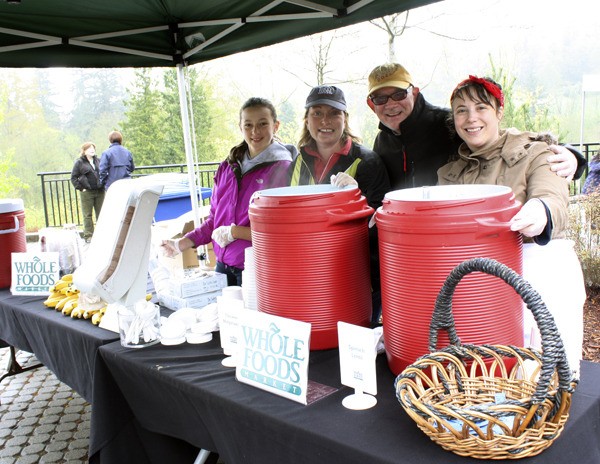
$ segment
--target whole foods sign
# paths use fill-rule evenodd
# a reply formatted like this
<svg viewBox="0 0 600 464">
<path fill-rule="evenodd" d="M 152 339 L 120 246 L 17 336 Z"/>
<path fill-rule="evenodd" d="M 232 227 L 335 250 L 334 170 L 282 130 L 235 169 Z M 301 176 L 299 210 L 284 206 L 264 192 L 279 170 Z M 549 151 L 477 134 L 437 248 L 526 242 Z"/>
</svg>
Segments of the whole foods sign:
<svg viewBox="0 0 600 464">
<path fill-rule="evenodd" d="M 37 253 L 11 253 L 12 264 L 11 271 L 11 293 L 14 295 L 40 295 L 47 296 L 50 288 L 60 279 L 59 252 L 39 252 Z"/>
<path fill-rule="evenodd" d="M 271 315 L 255 311 L 248 310 L 243 312 L 240 319 L 238 344 L 236 352 L 236 378 L 240 381 L 303 404 L 307 404 L 308 369 L 310 334 L 311 324 Z"/>
</svg>

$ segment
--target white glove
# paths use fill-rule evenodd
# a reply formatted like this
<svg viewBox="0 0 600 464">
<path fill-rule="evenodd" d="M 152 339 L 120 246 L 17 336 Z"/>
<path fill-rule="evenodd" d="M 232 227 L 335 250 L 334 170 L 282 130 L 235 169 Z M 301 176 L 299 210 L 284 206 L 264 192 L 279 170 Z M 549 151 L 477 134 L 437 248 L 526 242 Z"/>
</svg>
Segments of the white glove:
<svg viewBox="0 0 600 464">
<path fill-rule="evenodd" d="M 231 243 L 236 240 L 232 234 L 232 226 L 235 226 L 235 223 L 230 226 L 221 226 L 214 230 L 211 237 L 222 249 Z"/>
<path fill-rule="evenodd" d="M 555 145 L 550 145 L 549 149 L 556 154 L 548 156 L 547 160 L 551 165 L 550 167 L 552 171 L 556 173 L 558 176 L 565 177 L 567 181 L 571 181 L 577 169 L 578 165 L 577 159 L 573 153 L 563 146 Z"/>
<path fill-rule="evenodd" d="M 342 172 L 331 176 L 330 183 L 334 186 L 340 188 L 347 186 L 354 186 L 358 187 L 358 183 L 353 177 L 346 173 Z"/>
<path fill-rule="evenodd" d="M 547 217 L 545 207 L 542 201 L 536 197 L 526 202 L 518 213 L 510 220 L 510 229 L 513 231 L 517 231 L 528 237 L 534 237 L 540 235 L 546 226 L 547 222 Z"/>
<path fill-rule="evenodd" d="M 176 256 L 182 252 L 179 246 L 179 240 L 169 239 L 167 240 L 162 240 L 160 246 L 164 255 L 168 257 L 172 257 Z"/>
</svg>

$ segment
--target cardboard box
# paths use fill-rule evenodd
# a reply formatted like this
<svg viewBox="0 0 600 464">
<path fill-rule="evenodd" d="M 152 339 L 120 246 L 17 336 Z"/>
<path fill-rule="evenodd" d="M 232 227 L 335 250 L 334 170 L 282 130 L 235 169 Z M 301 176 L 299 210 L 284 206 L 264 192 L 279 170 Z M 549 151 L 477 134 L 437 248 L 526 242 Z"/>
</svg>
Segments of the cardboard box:
<svg viewBox="0 0 600 464">
<path fill-rule="evenodd" d="M 181 277 L 173 275 L 169 283 L 170 294 L 182 298 L 186 298 L 219 290 L 227 286 L 227 277 L 225 274 L 213 272 L 192 272 Z"/>
<path fill-rule="evenodd" d="M 201 308 L 209 304 L 217 302 L 217 297 L 222 295 L 221 289 L 213 292 L 197 295 L 186 298 L 181 298 L 173 295 L 161 293 L 158 294 L 158 298 L 159 304 L 172 310 L 176 310 L 187 307 L 196 308 Z"/>
<path fill-rule="evenodd" d="M 153 245 L 158 247 L 161 241 L 167 239 L 176 239 L 181 238 L 187 233 L 194 229 L 194 219 L 193 212 L 190 211 L 174 219 L 156 222 L 152 226 L 151 232 Z M 168 257 L 159 252 L 158 257 L 159 262 L 169 270 L 172 274 L 176 274 L 183 270 L 200 267 L 199 254 L 204 253 L 206 247 L 209 260 L 208 263 L 213 269 L 216 264 L 216 260 L 212 248 L 212 242 L 205 247 L 194 249 L 189 249 L 174 257 Z M 202 207 L 200 210 L 200 217 L 206 217 L 209 211 L 208 207 Z"/>
</svg>

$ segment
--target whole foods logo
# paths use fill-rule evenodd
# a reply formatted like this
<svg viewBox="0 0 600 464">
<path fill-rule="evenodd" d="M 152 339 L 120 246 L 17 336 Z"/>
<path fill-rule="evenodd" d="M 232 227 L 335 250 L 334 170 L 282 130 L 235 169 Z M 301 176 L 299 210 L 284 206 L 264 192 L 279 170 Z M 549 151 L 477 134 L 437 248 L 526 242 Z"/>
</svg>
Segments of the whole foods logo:
<svg viewBox="0 0 600 464">
<path fill-rule="evenodd" d="M 16 295 L 44 295 L 48 293 L 50 288 L 59 280 L 59 273 L 60 269 L 59 264 L 58 252 L 43 252 L 39 253 L 12 253 L 11 292 Z"/>
</svg>

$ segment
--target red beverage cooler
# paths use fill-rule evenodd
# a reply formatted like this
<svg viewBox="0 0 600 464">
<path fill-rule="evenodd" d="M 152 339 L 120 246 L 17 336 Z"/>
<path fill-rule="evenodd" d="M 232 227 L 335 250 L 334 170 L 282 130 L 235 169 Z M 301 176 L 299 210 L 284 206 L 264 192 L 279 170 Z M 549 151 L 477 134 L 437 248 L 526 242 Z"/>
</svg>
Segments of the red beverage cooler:
<svg viewBox="0 0 600 464">
<path fill-rule="evenodd" d="M 11 284 L 11 252 L 27 252 L 26 242 L 24 205 L 22 199 L 0 199 L 0 288 L 8 288 Z"/>
<path fill-rule="evenodd" d="M 508 222 L 521 207 L 509 187 L 491 185 L 449 185 L 399 190 L 388 193 L 376 217 L 379 238 L 384 339 L 390 369 L 397 374 L 419 357 L 428 353 L 429 327 L 436 298 L 445 279 L 455 266 L 467 259 L 478 257 L 492 258 L 522 274 L 522 240 L 520 234 L 509 230 Z M 456 289 L 452 306 L 458 335 L 463 343 L 482 344 L 505 344 L 523 346 L 523 320 L 522 301 L 515 291 L 501 280 L 486 274 L 476 272 L 465 277 Z M 448 336 L 440 332 L 438 349 L 448 345 Z"/>
<path fill-rule="evenodd" d="M 256 272 L 257 305 L 258 311 L 311 323 L 311 351 L 338 347 L 337 326 L 338 321 L 369 327 L 372 312 L 369 264 L 368 221 L 373 212 L 358 188 L 339 189 L 330 185 L 309 185 L 268 189 L 258 192 L 249 207 Z"/>
</svg>

